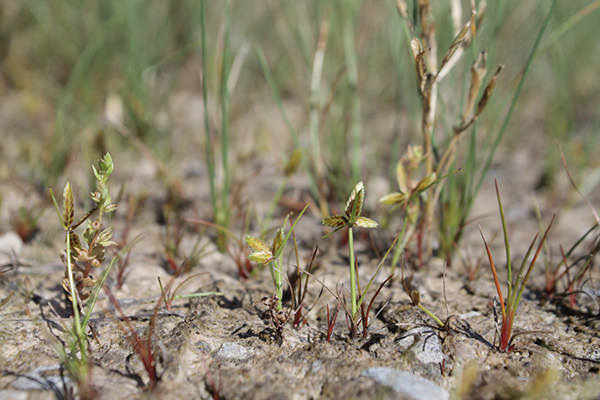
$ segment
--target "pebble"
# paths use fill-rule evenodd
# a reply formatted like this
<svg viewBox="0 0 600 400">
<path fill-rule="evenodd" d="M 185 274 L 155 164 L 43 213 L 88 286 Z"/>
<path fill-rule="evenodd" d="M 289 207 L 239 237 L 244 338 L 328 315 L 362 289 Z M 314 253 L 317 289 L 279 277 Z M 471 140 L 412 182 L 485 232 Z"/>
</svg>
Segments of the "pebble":
<svg viewBox="0 0 600 400">
<path fill-rule="evenodd" d="M 217 352 L 216 356 L 222 359 L 243 360 L 247 359 L 251 356 L 251 352 L 246 348 L 236 343 L 232 342 L 224 342 L 221 346 Z"/>
<path fill-rule="evenodd" d="M 400 346 L 410 350 L 420 362 L 425 364 L 432 363 L 441 363 L 444 358 L 441 343 L 438 336 L 432 333 L 431 329 L 423 327 L 419 327 L 410 330 L 405 333 L 403 338 L 398 342 Z"/>
<path fill-rule="evenodd" d="M 414 374 L 404 371 L 387 367 L 375 367 L 364 370 L 362 374 L 374 380 L 379 384 L 390 388 L 399 394 L 408 398 L 416 400 L 424 399 L 447 400 L 449 397 L 449 392 L 430 381 Z"/>
</svg>

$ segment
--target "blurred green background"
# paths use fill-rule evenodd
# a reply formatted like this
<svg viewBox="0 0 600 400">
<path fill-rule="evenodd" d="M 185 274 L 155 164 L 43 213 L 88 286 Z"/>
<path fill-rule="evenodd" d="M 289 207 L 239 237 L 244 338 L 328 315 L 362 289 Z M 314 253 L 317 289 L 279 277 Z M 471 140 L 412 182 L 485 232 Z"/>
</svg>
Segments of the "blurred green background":
<svg viewBox="0 0 600 400">
<path fill-rule="evenodd" d="M 40 188 L 56 183 L 71 163 L 89 164 L 104 151 L 132 151 L 134 140 L 145 145 L 160 161 L 173 166 L 179 140 L 174 145 L 173 130 L 183 130 L 181 149 L 194 149 L 196 158 L 203 160 L 205 143 L 202 119 L 203 103 L 184 100 L 202 97 L 201 0 L 47 0 L 0 1 L 0 119 L 2 179 L 23 179 Z M 223 62 L 229 65 L 230 103 L 228 118 L 230 125 L 230 151 L 234 161 L 246 153 L 260 154 L 265 135 L 276 135 L 280 147 L 267 150 L 288 152 L 293 146 L 295 134 L 301 146 L 308 146 L 312 65 L 321 26 L 326 22 L 329 26 L 319 95 L 321 151 L 334 184 L 343 194 L 352 183 L 342 184 L 352 174 L 343 167 L 351 162 L 356 138 L 369 149 L 362 157 L 359 176 L 385 175 L 391 180 L 391 170 L 409 142 L 421 143 L 419 129 L 421 104 L 415 81 L 415 72 L 405 24 L 398 14 L 395 1 L 325 0 L 298 1 L 284 0 L 206 0 L 207 83 L 211 119 L 219 127 L 219 88 Z M 577 175 L 598 167 L 600 92 L 599 1 L 558 1 L 531 68 L 502 146 L 535 145 L 545 165 L 542 184 L 551 187 L 561 166 L 555 139 L 563 145 Z M 477 51 L 488 50 L 488 67 L 505 64 L 493 98 L 478 122 L 480 133 L 492 129 L 503 117 L 551 1 L 489 1 L 472 51 L 468 51 L 448 78 L 441 83 L 436 134 L 442 139 L 459 115 L 465 77 Z M 440 59 L 454 37 L 449 1 L 432 1 Z M 106 123 L 107 107 L 122 123 L 127 135 Z M 187 106 L 191 122 L 183 127 L 176 109 Z M 275 93 L 279 95 L 291 125 L 282 123 Z M 259 124 L 244 124 L 261 112 L 268 116 Z M 258 54 L 263 54 L 271 78 L 270 87 Z M 255 149 L 238 148 L 250 135 Z M 464 22 L 469 12 L 469 1 L 462 1 Z M 189 95 L 178 102 L 172 100 L 184 91 Z M 269 127 L 270 116 L 280 122 Z"/>
</svg>

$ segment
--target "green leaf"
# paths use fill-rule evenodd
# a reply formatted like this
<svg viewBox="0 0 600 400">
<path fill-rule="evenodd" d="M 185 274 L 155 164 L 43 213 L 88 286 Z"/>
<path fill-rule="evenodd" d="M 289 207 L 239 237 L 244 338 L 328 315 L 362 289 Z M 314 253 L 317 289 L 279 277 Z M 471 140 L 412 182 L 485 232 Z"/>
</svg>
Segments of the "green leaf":
<svg viewBox="0 0 600 400">
<path fill-rule="evenodd" d="M 349 220 L 350 224 L 353 224 L 356 219 L 361 214 L 364 201 L 364 185 L 362 181 L 359 181 L 356 185 L 349 197 L 346 204 L 345 210 L 345 214 Z"/>
<path fill-rule="evenodd" d="M 323 217 L 322 224 L 323 224 L 329 227 L 334 228 L 340 228 L 347 224 L 345 217 L 341 216 L 328 216 L 324 218 Z"/>
<path fill-rule="evenodd" d="M 422 179 L 417 185 L 414 190 L 415 193 L 419 193 L 427 189 L 432 185 L 434 184 L 437 178 L 437 174 L 434 172 Z"/>
<path fill-rule="evenodd" d="M 260 264 L 265 264 L 269 262 L 273 257 L 273 255 L 270 250 L 265 250 L 267 251 L 256 251 L 250 254 L 248 257 L 250 260 Z"/>
<path fill-rule="evenodd" d="M 379 202 L 384 204 L 389 205 L 399 204 L 403 202 L 407 199 L 407 196 L 403 193 L 398 192 L 394 192 L 386 195 L 381 198 L 380 198 Z"/>
<path fill-rule="evenodd" d="M 365 217 L 358 217 L 356 221 L 355 220 L 355 225 L 358 226 L 362 228 L 375 228 L 379 225 L 378 224 L 375 220 Z"/>
<path fill-rule="evenodd" d="M 112 174 L 114 167 L 112 158 L 110 154 L 111 153 L 106 153 L 102 159 L 100 160 L 98 165 L 99 167 L 99 173 L 106 179 Z"/>
<path fill-rule="evenodd" d="M 246 238 L 246 242 L 253 251 L 268 251 L 270 252 L 271 250 L 267 244 L 259 238 L 250 236 L 248 235 Z"/>
<path fill-rule="evenodd" d="M 398 186 L 401 192 L 406 193 L 408 192 L 408 182 L 406 173 L 402 162 L 401 161 L 397 163 L 396 170 L 396 175 Z"/>
<path fill-rule="evenodd" d="M 284 229 L 285 228 L 281 227 L 277 229 L 275 236 L 273 240 L 272 251 L 272 253 L 276 254 L 278 252 L 282 245 L 284 240 Z"/>
</svg>

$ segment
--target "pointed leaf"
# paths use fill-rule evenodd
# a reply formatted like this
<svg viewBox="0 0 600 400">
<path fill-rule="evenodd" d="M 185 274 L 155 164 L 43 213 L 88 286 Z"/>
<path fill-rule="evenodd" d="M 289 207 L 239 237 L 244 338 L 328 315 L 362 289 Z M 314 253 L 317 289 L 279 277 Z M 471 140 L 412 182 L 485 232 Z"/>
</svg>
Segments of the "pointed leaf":
<svg viewBox="0 0 600 400">
<path fill-rule="evenodd" d="M 360 227 L 363 228 L 375 228 L 379 225 L 378 224 L 375 220 L 365 217 L 358 217 L 355 223 L 355 225 Z"/>
<path fill-rule="evenodd" d="M 334 228 L 338 228 L 342 227 L 347 224 L 345 217 L 341 216 L 328 216 L 324 218 L 323 217 L 322 224 L 323 224 L 329 227 Z"/>
<path fill-rule="evenodd" d="M 272 258 L 272 254 L 270 250 L 266 250 L 268 251 L 258 251 L 251 253 L 248 257 L 250 260 L 260 264 L 265 264 L 269 262 Z"/>
<path fill-rule="evenodd" d="M 414 191 L 415 193 L 419 193 L 425 190 L 431 186 L 433 184 L 434 184 L 437 178 L 437 175 L 434 171 L 433 173 L 427 176 L 421 180 L 415 188 Z"/>
<path fill-rule="evenodd" d="M 284 239 L 284 232 L 283 227 L 277 229 L 275 236 L 273 240 L 272 251 L 273 254 L 276 254 L 279 250 L 283 243 Z"/>
<path fill-rule="evenodd" d="M 349 197 L 346 204 L 345 209 L 345 214 L 351 224 L 352 224 L 361 213 L 364 201 L 364 185 L 362 181 L 359 181 L 356 185 Z"/>
<path fill-rule="evenodd" d="M 253 237 L 248 235 L 246 238 L 246 242 L 253 251 L 266 251 L 270 252 L 271 251 L 269 247 L 265 242 L 260 239 L 256 237 Z"/>
<path fill-rule="evenodd" d="M 398 163 L 396 167 L 396 175 L 398 186 L 400 190 L 400 192 L 404 193 L 408 192 L 408 184 L 406 172 L 402 162 L 398 162 Z"/>
<path fill-rule="evenodd" d="M 389 205 L 399 204 L 403 202 L 407 199 L 407 197 L 404 193 L 394 192 L 389 194 L 382 197 L 379 201 L 380 202 L 384 204 Z"/>
<path fill-rule="evenodd" d="M 106 153 L 103 158 L 99 161 L 98 166 L 99 174 L 102 175 L 105 179 L 109 177 L 108 176 L 112 174 L 114 167 L 112 158 L 110 154 L 111 153 Z"/>
</svg>

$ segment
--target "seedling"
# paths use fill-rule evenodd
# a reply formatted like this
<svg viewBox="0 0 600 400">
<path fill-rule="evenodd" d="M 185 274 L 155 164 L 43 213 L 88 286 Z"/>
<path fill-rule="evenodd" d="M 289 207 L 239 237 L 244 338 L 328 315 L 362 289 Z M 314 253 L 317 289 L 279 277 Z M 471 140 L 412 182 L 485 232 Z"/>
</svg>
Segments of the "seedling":
<svg viewBox="0 0 600 400">
<path fill-rule="evenodd" d="M 326 340 L 329 344 L 330 343 L 331 337 L 334 329 L 338 314 L 339 310 L 339 305 L 337 302 L 333 313 L 330 318 L 330 314 L 329 305 L 326 306 L 327 326 L 327 331 Z"/>
<path fill-rule="evenodd" d="M 354 324 L 356 320 L 358 309 L 357 297 L 358 287 L 355 263 L 353 236 L 353 226 L 364 228 L 375 228 L 379 225 L 375 220 L 361 216 L 364 200 L 364 185 L 362 181 L 357 183 L 347 200 L 343 215 L 329 216 L 322 219 L 322 224 L 335 229 L 324 236 L 327 236 L 344 228 L 348 228 L 348 241 L 350 264 L 351 307 L 351 319 Z"/>
<path fill-rule="evenodd" d="M 393 275 L 389 275 L 384 281 L 382 281 L 373 295 L 370 300 L 367 307 L 365 309 L 365 303 L 362 301 L 359 301 L 361 313 L 361 317 L 360 321 L 363 327 L 363 338 L 368 336 L 369 321 L 369 316 L 373 305 L 375 300 L 387 282 L 388 283 L 393 277 Z M 360 286 L 358 289 L 358 294 L 361 299 L 362 300 L 364 299 L 364 295 L 361 295 Z M 358 270 L 357 273 L 358 276 Z"/>
<path fill-rule="evenodd" d="M 160 377 L 157 372 L 156 356 L 153 344 L 153 336 L 159 309 L 164 298 L 160 297 L 154 308 L 152 316 L 149 321 L 145 337 L 140 337 L 131 322 L 131 320 L 123 311 L 118 301 L 109 289 L 105 287 L 105 292 L 110 301 L 119 314 L 123 323 L 118 323 L 119 329 L 123 332 L 141 361 L 148 376 L 149 381 L 148 383 L 150 390 L 155 387 Z"/>
<path fill-rule="evenodd" d="M 91 198 L 96 206 L 75 223 L 74 199 L 71 186 L 67 181 L 63 193 L 62 212 L 51 189 L 50 193 L 60 221 L 65 231 L 66 241 L 66 250 L 63 259 L 66 268 L 63 286 L 71 304 L 73 313 L 73 327 L 70 333 L 71 340 L 68 348 L 59 350 L 67 368 L 85 393 L 89 393 L 89 369 L 87 341 L 86 332 L 90 317 L 101 289 L 109 273 L 119 258 L 116 254 L 98 278 L 92 275 L 93 270 L 99 268 L 104 263 L 106 249 L 115 245 L 110 227 L 105 228 L 103 224 L 103 216 L 114 211 L 117 207 L 111 201 L 111 196 L 107 185 L 108 179 L 113 170 L 113 164 L 111 156 L 107 153 L 100 161 L 97 168 L 92 167 L 96 181 L 96 191 L 91 193 Z M 74 230 L 87 220 L 88 224 L 83 234 L 84 245 Z M 96 218 L 93 222 L 88 220 L 96 212 Z M 84 312 L 81 320 L 80 312 Z"/>
<path fill-rule="evenodd" d="M 292 230 L 292 236 L 296 260 L 296 270 L 290 281 L 291 306 L 294 313 L 292 325 L 296 329 L 306 322 L 306 315 L 311 311 L 312 307 L 309 307 L 305 313 L 303 312 L 305 299 L 308 292 L 308 283 L 313 271 L 318 250 L 316 245 L 314 249 L 308 265 L 303 271 L 300 267 L 300 260 L 295 233 Z M 320 297 L 323 291 L 323 286 L 313 305 L 314 306 Z M 302 279 L 304 276 L 304 283 Z"/>
<path fill-rule="evenodd" d="M 161 295 L 166 307 L 167 311 L 172 312 L 172 304 L 174 300 L 185 299 L 190 298 L 214 296 L 221 296 L 224 294 L 220 292 L 198 292 L 186 294 L 176 295 L 183 287 L 191 282 L 195 278 L 205 273 L 198 273 L 190 276 L 186 278 L 179 283 L 173 288 L 173 286 L 175 283 L 175 277 L 171 278 L 171 280 L 167 283 L 166 287 L 163 287 L 160 277 L 158 277 L 158 281 L 161 292 Z"/>
<path fill-rule="evenodd" d="M 289 215 L 287 215 L 281 227 L 277 230 L 271 246 L 269 247 L 264 241 L 257 237 L 247 236 L 246 241 L 253 252 L 249 255 L 249 259 L 259 264 L 268 265 L 273 279 L 277 301 L 277 311 L 282 311 L 283 287 L 283 277 L 282 254 L 286 244 L 290 237 L 296 225 L 308 207 L 308 203 L 299 214 L 289 229 L 285 234 L 285 227 L 288 221 Z"/>
<path fill-rule="evenodd" d="M 507 268 L 507 293 L 506 304 L 504 299 L 492 254 L 487 242 L 481 230 L 480 231 L 488 257 L 501 309 L 502 322 L 500 335 L 499 350 L 503 352 L 511 351 L 513 338 L 512 329 L 519 303 L 527 282 L 545 242 L 548 234 L 555 220 L 555 216 L 553 216 L 538 245 L 535 253 L 527 267 L 527 262 L 539 235 L 535 235 L 522 261 L 515 279 L 513 278 L 512 269 L 511 251 L 507 227 L 505 219 L 503 207 L 497 181 L 495 181 L 495 187 L 504 238 Z"/>
<path fill-rule="evenodd" d="M 418 290 L 412 283 L 412 276 L 404 278 L 404 265 L 402 265 L 402 276 L 401 280 L 403 289 L 410 299 L 413 306 L 417 307 L 434 320 L 439 327 L 443 328 L 445 325 L 440 318 L 435 315 L 435 314 L 422 304 L 420 298 L 420 294 Z"/>
</svg>

